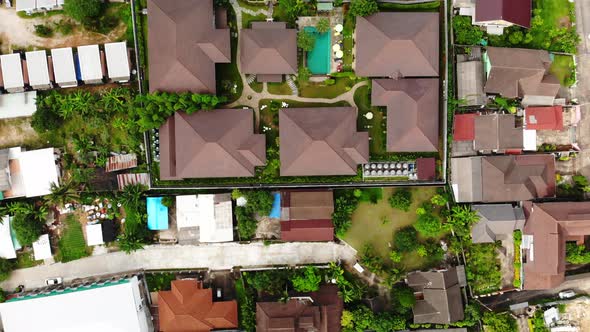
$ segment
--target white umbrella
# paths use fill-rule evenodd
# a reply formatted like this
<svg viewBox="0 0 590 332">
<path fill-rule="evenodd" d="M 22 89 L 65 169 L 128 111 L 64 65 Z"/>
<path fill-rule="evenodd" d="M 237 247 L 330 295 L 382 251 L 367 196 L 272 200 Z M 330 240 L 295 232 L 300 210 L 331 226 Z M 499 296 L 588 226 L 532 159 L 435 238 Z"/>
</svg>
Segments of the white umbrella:
<svg viewBox="0 0 590 332">
<path fill-rule="evenodd" d="M 339 50 L 338 50 L 335 55 L 336 55 L 337 58 L 342 58 L 343 56 L 343 51 Z"/>
<path fill-rule="evenodd" d="M 337 24 L 334 28 L 334 30 L 338 32 L 342 32 L 343 30 L 343 25 L 341 24 Z"/>
<path fill-rule="evenodd" d="M 373 113 L 371 112 L 369 112 L 365 114 L 365 118 L 369 120 L 371 120 L 373 117 Z"/>
<path fill-rule="evenodd" d="M 336 52 L 340 50 L 341 48 L 339 44 L 334 44 L 332 48 L 333 51 Z"/>
</svg>

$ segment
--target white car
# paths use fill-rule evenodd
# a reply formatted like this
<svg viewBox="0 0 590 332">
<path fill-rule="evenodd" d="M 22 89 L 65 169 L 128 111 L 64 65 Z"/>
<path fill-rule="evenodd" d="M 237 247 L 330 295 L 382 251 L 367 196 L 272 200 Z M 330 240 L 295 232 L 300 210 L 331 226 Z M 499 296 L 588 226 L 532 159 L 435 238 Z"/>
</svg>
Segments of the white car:
<svg viewBox="0 0 590 332">
<path fill-rule="evenodd" d="M 50 278 L 45 280 L 46 285 L 49 286 L 53 286 L 58 285 L 63 283 L 63 281 L 61 277 L 57 277 L 53 278 Z"/>
<path fill-rule="evenodd" d="M 576 296 L 576 293 L 572 290 L 566 290 L 559 292 L 558 295 L 560 299 L 568 299 Z"/>
</svg>

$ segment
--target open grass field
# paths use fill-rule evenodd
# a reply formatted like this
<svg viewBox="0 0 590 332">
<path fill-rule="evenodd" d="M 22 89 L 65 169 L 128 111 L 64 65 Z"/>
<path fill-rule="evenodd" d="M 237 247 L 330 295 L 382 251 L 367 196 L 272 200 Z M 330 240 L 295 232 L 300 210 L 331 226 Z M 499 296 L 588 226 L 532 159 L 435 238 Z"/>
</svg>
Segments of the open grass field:
<svg viewBox="0 0 590 332">
<path fill-rule="evenodd" d="M 268 91 L 269 93 L 279 95 L 292 95 L 292 91 L 288 84 L 284 81 L 280 83 L 271 82 L 267 83 Z"/>
<path fill-rule="evenodd" d="M 430 200 L 436 193 L 436 188 L 429 187 L 415 188 L 410 189 L 413 197 L 412 204 L 408 212 L 393 209 L 389 204 L 388 200 L 395 188 L 383 188 L 383 198 L 376 204 L 365 202 L 360 203 L 352 216 L 352 226 L 342 239 L 360 252 L 365 244 L 370 243 L 372 244 L 377 254 L 383 258 L 387 264 L 391 264 L 389 257 L 389 253 L 392 249 L 393 241 L 393 236 L 397 230 L 413 224 L 418 220 L 415 211 L 422 203 Z M 426 264 L 426 258 L 421 257 L 415 252 L 404 254 L 401 262 L 407 271 L 418 269 L 422 267 Z"/>
<path fill-rule="evenodd" d="M 555 55 L 552 63 L 550 68 L 550 72 L 554 74 L 559 80 L 562 86 L 568 87 L 572 85 L 575 81 L 575 66 L 574 61 L 572 56 L 562 55 Z"/>
<path fill-rule="evenodd" d="M 65 229 L 58 243 L 59 251 L 58 260 L 62 262 L 67 262 L 79 259 L 88 256 L 90 253 L 90 249 L 86 245 L 81 224 L 76 219 L 74 215 L 69 215 L 65 221 Z"/>
<path fill-rule="evenodd" d="M 335 83 L 332 85 L 327 85 L 323 83 L 310 82 L 300 83 L 299 89 L 299 93 L 301 97 L 318 98 L 334 98 L 338 96 L 347 92 L 347 87 L 350 89 L 354 85 L 354 81 L 347 77 L 342 77 L 338 78 L 335 78 Z"/>
<path fill-rule="evenodd" d="M 262 21 L 266 21 L 266 15 L 262 14 L 256 15 L 252 15 L 248 13 L 244 12 L 242 14 L 242 28 L 250 28 L 250 26 L 251 22 Z"/>
</svg>

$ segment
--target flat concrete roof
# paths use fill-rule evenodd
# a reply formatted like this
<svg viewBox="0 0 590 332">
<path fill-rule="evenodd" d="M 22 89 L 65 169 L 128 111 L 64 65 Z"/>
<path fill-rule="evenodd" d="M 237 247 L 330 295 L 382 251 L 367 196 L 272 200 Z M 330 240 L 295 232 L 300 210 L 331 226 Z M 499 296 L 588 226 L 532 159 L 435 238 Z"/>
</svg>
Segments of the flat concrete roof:
<svg viewBox="0 0 590 332">
<path fill-rule="evenodd" d="M 36 109 L 36 101 L 37 91 L 27 91 L 29 92 L 16 93 L 4 94 L 0 95 L 0 119 L 4 119 L 22 117 L 27 117 L 32 116 Z"/>
<path fill-rule="evenodd" d="M 98 45 L 88 45 L 84 46 L 79 46 L 77 49 L 79 62 L 80 66 L 81 76 L 83 81 L 92 80 L 98 80 L 102 79 L 102 68 L 100 58 L 100 53 Z"/>
<path fill-rule="evenodd" d="M 13 54 L 0 55 L 0 63 L 2 71 L 3 80 L 5 89 L 18 88 L 24 87 L 24 81 L 22 67 L 21 59 L 19 54 L 13 52 Z"/>
<path fill-rule="evenodd" d="M 25 53 L 27 64 L 29 80 L 29 84 L 32 86 L 43 85 L 50 85 L 50 80 L 48 66 L 47 55 L 46 51 L 42 50 L 43 51 L 33 51 Z"/>
<path fill-rule="evenodd" d="M 107 66 L 108 74 L 109 78 L 113 78 L 130 77 L 130 69 L 128 56 L 126 42 L 118 42 L 116 43 L 110 43 L 104 44 Z"/>
<path fill-rule="evenodd" d="M 69 48 L 64 48 L 52 49 L 51 52 L 53 60 L 54 73 L 55 77 L 55 82 L 59 84 L 62 83 L 76 82 L 77 81 L 74 63 L 73 59 L 73 55 L 72 48 L 68 47 Z"/>
</svg>

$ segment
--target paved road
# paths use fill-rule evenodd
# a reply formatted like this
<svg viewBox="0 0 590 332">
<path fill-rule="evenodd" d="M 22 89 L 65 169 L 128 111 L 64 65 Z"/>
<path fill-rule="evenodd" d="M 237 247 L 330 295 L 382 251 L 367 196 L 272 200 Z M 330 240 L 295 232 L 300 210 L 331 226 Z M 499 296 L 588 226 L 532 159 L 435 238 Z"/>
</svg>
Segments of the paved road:
<svg viewBox="0 0 590 332">
<path fill-rule="evenodd" d="M 331 243 L 290 243 L 266 245 L 262 243 L 243 244 L 233 243 L 193 246 L 176 246 L 154 245 L 128 255 L 122 252 L 118 252 L 85 258 L 67 263 L 58 263 L 14 271 L 8 280 L 0 284 L 3 289 L 13 289 L 21 284 L 28 288 L 34 288 L 43 287 L 45 279 L 58 276 L 63 278 L 65 282 L 80 278 L 114 274 L 137 270 L 184 269 L 208 268 L 212 270 L 226 270 L 236 266 L 245 267 L 253 267 L 275 265 L 288 265 L 321 264 L 341 260 L 350 262 L 354 261 L 356 251 L 347 245 Z"/>
</svg>

